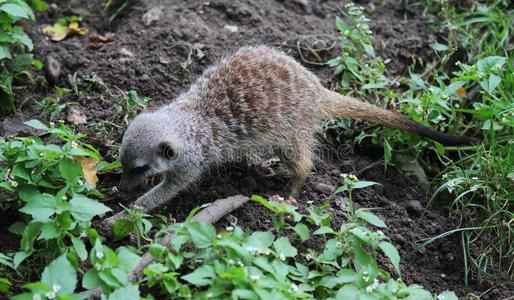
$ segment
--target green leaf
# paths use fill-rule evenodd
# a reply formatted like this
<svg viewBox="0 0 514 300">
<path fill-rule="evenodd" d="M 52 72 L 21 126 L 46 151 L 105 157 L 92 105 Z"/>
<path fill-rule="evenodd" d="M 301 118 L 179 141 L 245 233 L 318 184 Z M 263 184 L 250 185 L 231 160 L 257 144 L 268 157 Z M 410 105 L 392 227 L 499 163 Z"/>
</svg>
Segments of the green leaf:
<svg viewBox="0 0 514 300">
<path fill-rule="evenodd" d="M 483 72 L 487 72 L 499 65 L 503 66 L 504 65 L 506 61 L 506 57 L 496 56 L 491 56 L 484 58 L 477 61 L 476 65 L 478 69 L 478 71 Z"/>
<path fill-rule="evenodd" d="M 362 268 L 371 264 L 375 261 L 374 260 L 370 253 L 366 252 L 362 247 L 360 240 L 356 239 L 353 246 L 354 251 L 355 255 L 355 260 L 354 258 L 356 265 L 360 268 Z"/>
<path fill-rule="evenodd" d="M 27 182 L 31 182 L 32 181 L 27 169 L 25 168 L 20 164 L 15 164 L 11 172 L 11 176 L 12 175 L 19 178 L 15 178 L 18 179 L 20 178 L 26 180 Z"/>
<path fill-rule="evenodd" d="M 303 242 L 309 239 L 309 231 L 308 227 L 305 224 L 299 223 L 298 224 L 297 223 L 293 229 L 300 238 L 302 241 Z"/>
<path fill-rule="evenodd" d="M 342 254 L 343 250 L 341 246 L 340 247 L 340 242 L 336 239 L 331 239 L 326 242 L 326 243 L 320 259 L 324 261 L 332 261 L 334 260 Z"/>
<path fill-rule="evenodd" d="M 356 300 L 360 299 L 359 295 L 362 293 L 360 291 L 356 286 L 352 285 L 344 285 L 343 287 L 339 289 L 337 293 L 335 298 L 337 299 L 352 300 Z"/>
<path fill-rule="evenodd" d="M 388 84 L 385 82 L 371 82 L 362 86 L 362 89 L 378 89 L 383 88 Z"/>
<path fill-rule="evenodd" d="M 139 300 L 140 298 L 140 294 L 137 285 L 128 285 L 128 286 L 121 288 L 117 289 L 112 293 L 109 295 L 108 300 Z"/>
<path fill-rule="evenodd" d="M 33 59 L 32 63 L 34 66 L 36 70 L 41 71 L 44 67 L 44 65 L 42 61 L 38 59 Z"/>
<path fill-rule="evenodd" d="M 12 3 L 8 3 L 0 6 L 0 11 L 2 11 L 16 18 L 21 18 L 30 19 L 30 12 L 28 13 L 25 7 Z"/>
<path fill-rule="evenodd" d="M 7 294 L 12 286 L 12 283 L 6 278 L 1 278 L 0 276 L 0 292 L 3 293 Z"/>
<path fill-rule="evenodd" d="M 0 263 L 1 265 L 5 265 L 10 267 L 14 269 L 14 265 L 11 257 L 8 256 L 1 253 L 0 254 Z"/>
<path fill-rule="evenodd" d="M 208 265 L 203 265 L 191 273 L 188 274 L 181 277 L 184 280 L 196 286 L 203 286 L 208 285 L 211 283 L 212 279 L 216 277 L 216 275 L 212 266 Z"/>
<path fill-rule="evenodd" d="M 436 297 L 437 299 L 452 300 L 458 300 L 458 297 L 456 295 L 453 291 L 444 291 L 444 292 L 440 294 Z"/>
<path fill-rule="evenodd" d="M 274 238 L 273 234 L 270 232 L 265 232 L 257 231 L 253 233 L 252 233 L 250 237 L 247 239 L 246 246 L 249 247 L 254 247 L 260 250 L 262 250 L 268 248 L 273 244 Z"/>
<path fill-rule="evenodd" d="M 45 222 L 49 220 L 50 216 L 52 216 L 56 211 L 56 201 L 54 197 L 48 194 L 41 194 L 38 198 L 33 201 L 28 203 L 18 211 L 31 215 L 34 220 L 39 221 Z"/>
<path fill-rule="evenodd" d="M 431 43 L 429 46 L 434 50 L 440 52 L 440 51 L 444 51 L 448 50 L 448 46 L 440 43 L 434 42 L 436 43 Z"/>
<path fill-rule="evenodd" d="M 83 261 L 87 259 L 87 251 L 85 245 L 81 239 L 73 236 L 71 236 L 71 240 L 73 247 L 75 250 L 81 261 Z"/>
<path fill-rule="evenodd" d="M 101 279 L 103 283 L 107 284 L 108 286 L 118 288 L 123 286 L 121 282 L 119 282 L 117 278 L 111 273 L 111 269 L 106 269 L 108 270 L 104 270 L 98 273 L 99 278 Z"/>
<path fill-rule="evenodd" d="M 489 93 L 492 94 L 501 81 L 501 77 L 493 74 L 489 76 L 488 80 L 486 80 L 480 81 L 480 84 L 483 89 Z"/>
<path fill-rule="evenodd" d="M 7 108 L 12 110 L 14 107 L 14 95 L 12 89 L 12 78 L 13 80 L 12 74 L 5 69 L 0 75 L 0 105 Z M 7 50 L 0 45 L 0 55 L 6 54 L 4 50 Z M 8 58 L 11 57 L 9 52 L 7 52 Z"/>
<path fill-rule="evenodd" d="M 374 57 L 375 57 L 375 52 L 373 46 L 369 44 L 364 44 L 362 45 L 365 51 L 369 56 Z"/>
<path fill-rule="evenodd" d="M 130 235 L 130 234 L 134 229 L 134 225 L 130 220 L 122 219 L 118 219 L 115 223 L 113 230 L 114 240 L 117 241 L 122 239 Z"/>
<path fill-rule="evenodd" d="M 297 249 L 293 247 L 290 243 L 288 238 L 286 237 L 279 237 L 274 243 L 274 247 L 276 251 L 278 256 L 291 257 L 293 257 L 297 255 Z"/>
<path fill-rule="evenodd" d="M 15 269 L 17 269 L 20 264 L 28 257 L 32 254 L 32 251 L 20 251 L 16 253 L 13 258 L 13 264 Z"/>
<path fill-rule="evenodd" d="M 16 25 L 13 29 L 12 37 L 17 40 L 22 44 L 26 46 L 29 52 L 33 50 L 33 45 L 32 41 L 29 36 L 25 33 L 21 27 L 17 26 Z"/>
<path fill-rule="evenodd" d="M 128 272 L 132 270 L 139 262 L 141 258 L 136 254 L 135 254 L 126 247 L 121 247 L 117 248 L 116 252 L 118 260 L 118 267 L 126 272 Z"/>
<path fill-rule="evenodd" d="M 48 265 L 44 270 L 42 274 L 41 281 L 51 287 L 54 287 L 54 285 L 59 285 L 61 288 L 61 294 L 72 294 L 76 288 L 77 280 L 77 275 L 76 271 L 66 257 L 66 254 L 63 254 Z"/>
<path fill-rule="evenodd" d="M 25 226 L 27 226 L 28 225 L 23 222 L 19 221 L 9 226 L 9 232 L 13 233 L 17 235 L 21 235 L 23 234 L 23 230 L 25 230 Z"/>
<path fill-rule="evenodd" d="M 77 194 L 73 196 L 70 202 L 71 208 L 71 213 L 76 220 L 83 221 L 90 221 L 94 217 L 98 215 L 104 214 L 107 212 L 111 211 L 111 209 L 105 205 L 95 200 L 89 198 L 83 195 Z"/>
<path fill-rule="evenodd" d="M 1 45 L 0 48 L 0 60 L 4 59 L 5 58 L 11 59 L 12 57 L 10 52 L 10 48 L 9 47 L 5 45 Z"/>
<path fill-rule="evenodd" d="M 400 256 L 395 246 L 388 242 L 384 241 L 383 241 L 378 244 L 380 248 L 389 259 L 393 265 L 398 274 L 400 274 L 400 265 L 399 267 L 400 261 Z"/>
<path fill-rule="evenodd" d="M 348 283 L 352 282 L 356 280 L 356 273 L 354 270 L 346 268 L 347 269 L 342 269 L 338 271 L 336 275 L 340 279 L 342 283 Z"/>
<path fill-rule="evenodd" d="M 118 268 L 114 268 L 110 270 L 110 271 L 112 275 L 121 285 L 121 286 L 125 286 L 129 284 L 127 272 L 125 272 L 122 270 Z"/>
<path fill-rule="evenodd" d="M 166 253 L 167 249 L 166 247 L 160 244 L 154 243 L 152 244 L 151 244 L 148 251 L 153 258 L 158 261 L 162 259 L 163 255 Z"/>
<path fill-rule="evenodd" d="M 39 234 L 42 226 L 42 223 L 33 221 L 26 226 L 22 235 L 21 245 L 22 249 L 27 250 L 32 250 L 32 247 L 34 242 L 36 238 Z"/>
<path fill-rule="evenodd" d="M 36 10 L 41 12 L 47 10 L 49 6 L 45 1 L 41 0 L 31 0 L 30 3 L 32 7 Z"/>
<path fill-rule="evenodd" d="M 46 223 L 42 226 L 40 236 L 39 234 L 38 240 L 42 239 L 44 240 L 48 240 L 53 239 L 59 237 L 61 233 L 60 232 L 55 222 L 50 222 Z"/>
<path fill-rule="evenodd" d="M 34 119 L 26 122 L 24 122 L 24 124 L 34 128 L 46 131 L 50 130 L 49 129 L 49 128 L 41 122 L 38 120 Z"/>
<path fill-rule="evenodd" d="M 393 150 L 386 137 L 383 139 L 384 151 L 384 165 L 387 167 L 389 164 L 392 158 L 392 152 Z"/>
<path fill-rule="evenodd" d="M 209 224 L 201 222 L 192 222 L 186 224 L 186 227 L 191 236 L 191 238 L 196 247 L 201 248 L 206 248 L 210 246 L 212 242 L 216 237 L 216 232 L 213 226 Z"/>
<path fill-rule="evenodd" d="M 89 269 L 84 275 L 82 279 L 82 286 L 87 289 L 94 289 L 102 286 L 103 282 L 101 280 L 98 275 L 98 271 L 94 269 Z"/>
<path fill-rule="evenodd" d="M 61 174 L 62 177 L 69 183 L 73 182 L 73 180 L 77 177 L 82 175 L 82 169 L 81 164 L 77 161 L 76 161 L 69 159 L 64 159 L 60 161 L 59 166 L 59 170 Z"/>
<path fill-rule="evenodd" d="M 370 181 L 357 181 L 352 185 L 352 189 L 360 189 L 374 185 L 380 185 L 379 183 Z"/>
<path fill-rule="evenodd" d="M 314 232 L 313 235 L 318 235 L 331 234 L 335 234 L 335 231 L 330 227 L 326 226 L 322 226 Z"/>
<path fill-rule="evenodd" d="M 355 213 L 357 217 L 375 226 L 382 228 L 386 228 L 387 226 L 382 220 L 372 213 L 364 209 L 358 209 Z"/>
</svg>

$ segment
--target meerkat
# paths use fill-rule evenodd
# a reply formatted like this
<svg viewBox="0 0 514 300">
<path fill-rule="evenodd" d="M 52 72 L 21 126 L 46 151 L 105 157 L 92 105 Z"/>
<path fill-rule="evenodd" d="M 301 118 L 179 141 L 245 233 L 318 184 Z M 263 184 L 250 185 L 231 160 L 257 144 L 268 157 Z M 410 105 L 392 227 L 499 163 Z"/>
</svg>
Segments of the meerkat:
<svg viewBox="0 0 514 300">
<path fill-rule="evenodd" d="M 123 137 L 120 152 L 123 171 L 119 189 L 124 190 L 140 185 L 148 176 L 163 175 L 163 181 L 135 201 L 134 205 L 148 212 L 164 204 L 197 179 L 203 172 L 214 164 L 232 160 L 252 149 L 272 147 L 292 174 L 292 194 L 297 194 L 313 166 L 313 147 L 316 141 L 315 134 L 327 119 L 338 117 L 347 117 L 360 119 L 402 129 L 408 132 L 429 138 L 447 145 L 458 145 L 474 143 L 472 138 L 452 136 L 425 127 L 401 115 L 332 91 L 324 87 L 316 76 L 292 58 L 279 50 L 265 46 L 243 47 L 234 54 L 221 59 L 219 63 L 206 69 L 191 87 L 172 102 L 152 112 L 143 112 L 133 119 Z M 118 214 L 108 219 L 111 223 L 122 215 Z"/>
</svg>

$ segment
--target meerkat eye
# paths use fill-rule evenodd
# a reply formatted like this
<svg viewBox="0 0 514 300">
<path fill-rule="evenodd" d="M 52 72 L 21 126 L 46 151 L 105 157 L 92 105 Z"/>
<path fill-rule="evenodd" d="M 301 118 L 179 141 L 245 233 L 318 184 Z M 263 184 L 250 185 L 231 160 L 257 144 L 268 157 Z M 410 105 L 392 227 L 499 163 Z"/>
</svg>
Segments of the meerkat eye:
<svg viewBox="0 0 514 300">
<path fill-rule="evenodd" d="M 170 144 L 166 143 L 161 143 L 159 146 L 159 152 L 161 156 L 167 159 L 172 160 L 177 158 L 178 154 L 173 148 Z"/>
</svg>

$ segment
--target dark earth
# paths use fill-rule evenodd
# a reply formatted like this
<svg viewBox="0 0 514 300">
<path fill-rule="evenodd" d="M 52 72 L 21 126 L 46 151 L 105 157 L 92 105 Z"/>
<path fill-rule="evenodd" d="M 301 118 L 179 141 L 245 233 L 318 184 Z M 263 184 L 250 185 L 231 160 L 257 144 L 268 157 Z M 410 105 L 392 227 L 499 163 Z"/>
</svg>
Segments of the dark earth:
<svg viewBox="0 0 514 300">
<path fill-rule="evenodd" d="M 74 126 L 75 131 L 88 133 L 86 141 L 99 148 L 105 160 L 113 161 L 127 121 L 121 91 L 135 90 L 142 96 L 150 97 L 149 110 L 170 101 L 187 88 L 206 66 L 241 46 L 263 44 L 276 46 L 298 59 L 319 76 L 328 88 L 336 82 L 331 68 L 321 63 L 339 54 L 338 34 L 334 18 L 341 15 L 341 9 L 348 1 L 311 1 L 306 7 L 292 0 L 262 0 L 164 1 L 150 0 L 134 2 L 111 23 L 102 11 L 100 1 L 63 1 L 38 17 L 36 26 L 26 26 L 35 44 L 35 56 L 46 62 L 52 56 L 61 66 L 61 75 L 54 79 L 57 86 L 80 89 L 80 94 L 71 93 L 64 98 L 67 107 L 51 121 L 48 116 L 42 117 L 34 102 L 52 93 L 53 86 L 41 85 L 23 95 L 23 105 L 11 118 L 25 121 L 35 117 L 49 122 L 64 119 L 71 108 L 77 108 L 85 114 L 88 123 Z M 360 179 L 375 181 L 382 185 L 355 192 L 354 199 L 356 207 L 377 208 L 376 212 L 388 225 L 386 233 L 398 247 L 403 259 L 401 267 L 403 281 L 409 284 L 418 283 L 433 292 L 453 290 L 461 297 L 479 296 L 483 299 L 505 299 L 514 296 L 514 287 L 485 280 L 480 282 L 471 279 L 466 289 L 464 282 L 464 264 L 459 235 L 451 235 L 412 253 L 419 241 L 456 228 L 445 209 L 445 200 L 441 199 L 422 214 L 431 192 L 414 177 L 402 174 L 393 167 L 384 170 L 380 149 L 357 149 L 353 154 L 329 136 L 323 139 L 314 171 L 297 201 L 301 211 L 305 211 L 308 200 L 318 204 L 340 183 L 340 173 L 356 174 Z M 438 38 L 424 22 L 419 11 L 399 1 L 355 1 L 364 7 L 374 35 L 375 47 L 383 58 L 391 59 L 386 69 L 390 77 L 406 74 L 408 65 L 420 66 L 435 59 L 429 45 Z M 267 196 L 285 193 L 289 176 L 278 166 L 276 176 L 265 176 L 256 168 L 242 164 L 233 164 L 205 175 L 203 180 L 179 196 L 161 213 L 181 221 L 195 206 L 231 195 L 258 193 Z M 51 42 L 40 31 L 41 25 L 54 23 L 59 16 L 82 15 L 81 25 L 89 29 L 87 36 L 74 36 L 60 42 Z M 250 203 L 233 213 L 238 225 L 250 230 L 266 230 L 272 226 L 269 212 L 256 204 Z M 136 198 L 121 196 L 111 190 L 119 179 L 119 174 L 100 175 L 100 188 L 106 195 L 107 204 L 120 211 L 119 202 L 128 203 Z M 5 229 L 19 217 L 9 212 L 1 212 L 0 225 L 4 233 L 0 239 L 0 252 L 17 249 L 18 241 Z M 331 206 L 336 226 L 345 221 L 339 204 L 345 199 L 338 197 Z M 91 43 L 88 36 L 94 33 L 101 34 L 114 33 L 114 41 L 107 43 Z M 151 9 L 161 12 L 159 18 L 146 27 L 141 17 Z M 309 47 L 316 48 L 321 61 L 307 52 Z M 229 221 L 223 220 L 217 226 L 223 228 Z M 386 260 L 381 259 L 387 269 L 391 270 Z"/>
</svg>

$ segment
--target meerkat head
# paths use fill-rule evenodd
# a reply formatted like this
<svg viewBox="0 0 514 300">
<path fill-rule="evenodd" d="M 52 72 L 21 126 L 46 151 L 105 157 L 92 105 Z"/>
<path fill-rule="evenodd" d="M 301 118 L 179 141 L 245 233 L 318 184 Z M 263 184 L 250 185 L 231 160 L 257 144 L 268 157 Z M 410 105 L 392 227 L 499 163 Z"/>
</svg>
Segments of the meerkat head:
<svg viewBox="0 0 514 300">
<path fill-rule="evenodd" d="M 136 117 L 130 124 L 123 137 L 119 155 L 123 171 L 120 186 L 120 190 L 129 190 L 142 184 L 147 177 L 163 174 L 172 171 L 176 166 L 180 158 L 179 141 L 171 134 L 166 130 L 165 125 L 159 117 L 152 113 L 144 113 Z"/>
</svg>

